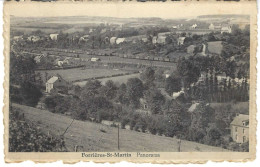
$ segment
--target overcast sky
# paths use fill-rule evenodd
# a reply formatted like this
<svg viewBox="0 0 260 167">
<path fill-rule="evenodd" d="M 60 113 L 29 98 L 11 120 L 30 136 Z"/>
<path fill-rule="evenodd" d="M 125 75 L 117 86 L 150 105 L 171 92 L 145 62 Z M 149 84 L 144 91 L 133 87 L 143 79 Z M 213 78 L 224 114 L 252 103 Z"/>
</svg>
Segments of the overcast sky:
<svg viewBox="0 0 260 167">
<path fill-rule="evenodd" d="M 233 3 L 232 5 L 228 5 L 223 3 L 196 3 L 170 3 L 124 3 L 102 3 L 104 4 L 97 3 L 88 3 L 84 4 L 74 3 L 75 4 L 67 3 L 62 3 L 58 4 L 50 3 L 10 3 L 6 6 L 7 8 L 6 13 L 10 13 L 10 15 L 26 17 L 36 17 L 43 16 L 41 17 L 56 16 L 98 16 L 119 17 L 123 18 L 136 17 L 158 17 L 167 19 L 168 18 L 190 18 L 202 15 L 225 14 L 250 14 L 252 10 L 252 4 L 246 3 Z"/>
</svg>

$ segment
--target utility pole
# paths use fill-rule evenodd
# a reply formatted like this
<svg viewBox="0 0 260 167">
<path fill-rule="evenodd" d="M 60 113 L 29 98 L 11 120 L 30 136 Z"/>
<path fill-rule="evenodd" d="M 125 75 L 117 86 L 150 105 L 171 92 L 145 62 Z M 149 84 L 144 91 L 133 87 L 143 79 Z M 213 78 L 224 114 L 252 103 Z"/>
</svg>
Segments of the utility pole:
<svg viewBox="0 0 260 167">
<path fill-rule="evenodd" d="M 178 139 L 178 152 L 181 152 L 181 139 Z"/>
<path fill-rule="evenodd" d="M 120 150 L 119 141 L 119 123 L 118 126 L 118 150 Z"/>
</svg>

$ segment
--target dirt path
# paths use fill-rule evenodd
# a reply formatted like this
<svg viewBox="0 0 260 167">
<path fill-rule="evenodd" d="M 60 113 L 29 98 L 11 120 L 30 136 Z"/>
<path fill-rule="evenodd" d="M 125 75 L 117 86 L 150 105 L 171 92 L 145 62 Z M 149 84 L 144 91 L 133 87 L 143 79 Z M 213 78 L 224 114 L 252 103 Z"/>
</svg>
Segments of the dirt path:
<svg viewBox="0 0 260 167">
<path fill-rule="evenodd" d="M 115 128 L 100 124 L 91 122 L 75 120 L 70 127 L 65 135 L 65 140 L 66 146 L 70 151 L 74 151 L 75 145 L 83 146 L 83 150 L 79 151 L 118 151 L 117 147 L 118 143 L 117 142 L 118 130 Z M 177 139 L 166 137 L 148 134 L 127 130 L 120 129 L 120 151 L 135 152 L 139 151 L 146 152 L 144 151 L 176 152 L 178 149 Z M 27 119 L 35 123 L 44 133 L 48 133 L 56 135 L 61 135 L 72 121 L 72 119 L 66 116 L 52 113 L 48 111 L 34 108 L 17 104 L 13 104 L 14 107 L 20 108 L 25 115 L 25 119 Z M 181 151 L 185 152 L 198 151 L 216 152 L 227 151 L 221 148 L 205 145 L 193 142 L 185 141 L 183 140 L 181 143 Z M 105 133 L 103 131 L 104 129 Z"/>
</svg>

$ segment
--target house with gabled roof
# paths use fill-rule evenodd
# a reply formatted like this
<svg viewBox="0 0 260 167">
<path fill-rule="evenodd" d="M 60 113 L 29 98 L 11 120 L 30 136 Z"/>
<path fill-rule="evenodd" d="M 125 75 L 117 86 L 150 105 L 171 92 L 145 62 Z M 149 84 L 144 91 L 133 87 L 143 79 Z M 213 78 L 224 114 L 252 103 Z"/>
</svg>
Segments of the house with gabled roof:
<svg viewBox="0 0 260 167">
<path fill-rule="evenodd" d="M 53 91 L 61 92 L 65 87 L 66 89 L 67 83 L 64 79 L 63 80 L 61 76 L 57 75 L 56 76 L 52 76 L 46 83 L 46 91 L 47 93 L 51 93 Z"/>
<path fill-rule="evenodd" d="M 185 41 L 186 37 L 179 37 L 177 40 L 177 44 L 179 45 L 183 45 Z"/>
<path fill-rule="evenodd" d="M 232 31 L 232 29 L 230 25 L 223 25 L 221 28 L 221 34 L 224 33 L 231 33 Z"/>
<path fill-rule="evenodd" d="M 234 141 L 238 143 L 244 143 L 248 141 L 249 141 L 249 115 L 242 114 L 238 114 L 233 120 L 230 124 L 230 128 L 231 136 L 233 140 Z"/>
<path fill-rule="evenodd" d="M 125 40 L 125 38 L 117 38 L 116 40 L 116 44 L 119 44 L 124 42 Z"/>
<path fill-rule="evenodd" d="M 50 34 L 50 36 L 51 40 L 55 40 L 55 42 L 58 38 L 58 35 L 60 34 Z"/>
<path fill-rule="evenodd" d="M 110 40 L 110 44 L 112 45 L 116 44 L 116 41 L 117 37 L 111 37 Z"/>
</svg>

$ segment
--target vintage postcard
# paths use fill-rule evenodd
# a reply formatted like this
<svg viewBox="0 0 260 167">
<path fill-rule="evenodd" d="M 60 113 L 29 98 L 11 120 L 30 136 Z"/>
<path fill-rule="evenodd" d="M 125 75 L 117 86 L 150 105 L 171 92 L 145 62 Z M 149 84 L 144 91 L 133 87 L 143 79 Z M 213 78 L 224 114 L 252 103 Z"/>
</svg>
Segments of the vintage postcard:
<svg viewBox="0 0 260 167">
<path fill-rule="evenodd" d="M 4 93 L 5 162 L 18 162 L 29 160 L 36 162 L 50 162 L 61 160 L 65 163 L 84 161 L 105 162 L 118 162 L 123 161 L 161 163 L 203 163 L 207 161 L 251 161 L 255 159 L 256 147 L 256 65 L 257 27 L 256 23 L 257 11 L 256 2 L 204 2 L 182 2 L 148 3 L 128 2 L 124 3 L 104 2 L 5 2 L 4 7 L 5 74 Z"/>
</svg>

